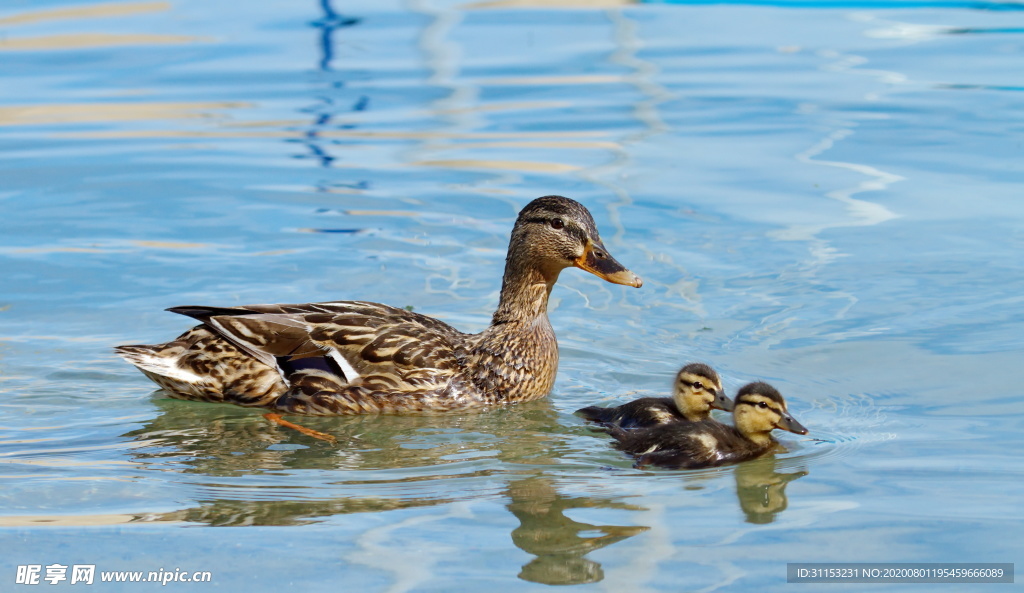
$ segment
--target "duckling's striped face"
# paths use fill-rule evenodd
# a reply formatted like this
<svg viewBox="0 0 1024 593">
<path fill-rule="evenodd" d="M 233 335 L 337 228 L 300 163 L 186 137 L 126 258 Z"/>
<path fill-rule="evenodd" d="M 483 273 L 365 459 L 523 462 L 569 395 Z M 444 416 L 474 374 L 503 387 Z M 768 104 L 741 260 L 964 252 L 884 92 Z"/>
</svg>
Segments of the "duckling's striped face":
<svg viewBox="0 0 1024 593">
<path fill-rule="evenodd" d="M 732 402 L 725 394 L 718 374 L 708 365 L 693 363 L 682 368 L 676 376 L 673 398 L 681 413 L 690 420 L 699 420 L 707 418 L 712 408 L 727 410 L 732 410 Z"/>
<path fill-rule="evenodd" d="M 642 285 L 641 279 L 624 267 L 611 256 L 601 241 L 594 220 L 586 208 L 573 200 L 559 196 L 546 196 L 532 201 L 520 213 L 513 231 L 510 253 L 518 247 L 550 280 L 556 278 L 562 269 L 572 266 L 578 267 L 610 282 L 638 287 Z"/>
<path fill-rule="evenodd" d="M 779 392 L 766 383 L 758 382 L 743 387 L 737 395 L 735 402 L 734 417 L 736 428 L 749 437 L 762 434 L 765 439 L 769 433 L 776 428 L 800 434 L 807 434 L 807 429 L 794 419 L 788 412 L 785 401 Z"/>
</svg>

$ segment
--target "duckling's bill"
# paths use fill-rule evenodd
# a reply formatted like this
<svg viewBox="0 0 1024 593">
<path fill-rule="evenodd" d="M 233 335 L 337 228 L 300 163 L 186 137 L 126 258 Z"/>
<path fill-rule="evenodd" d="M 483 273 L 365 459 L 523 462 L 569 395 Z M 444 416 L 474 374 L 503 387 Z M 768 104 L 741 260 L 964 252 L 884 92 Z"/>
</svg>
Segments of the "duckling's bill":
<svg viewBox="0 0 1024 593">
<path fill-rule="evenodd" d="M 781 418 L 776 425 L 777 428 L 802 435 L 808 434 L 808 430 L 787 412 L 782 414 Z"/>
<path fill-rule="evenodd" d="M 718 390 L 715 397 L 712 407 L 728 412 L 734 411 L 734 403 L 732 399 L 725 395 L 724 390 Z"/>
<path fill-rule="evenodd" d="M 638 276 L 626 268 L 611 256 L 605 247 L 599 242 L 588 242 L 583 254 L 573 262 L 575 266 L 612 283 L 631 286 L 638 288 L 642 286 L 643 282 Z"/>
</svg>

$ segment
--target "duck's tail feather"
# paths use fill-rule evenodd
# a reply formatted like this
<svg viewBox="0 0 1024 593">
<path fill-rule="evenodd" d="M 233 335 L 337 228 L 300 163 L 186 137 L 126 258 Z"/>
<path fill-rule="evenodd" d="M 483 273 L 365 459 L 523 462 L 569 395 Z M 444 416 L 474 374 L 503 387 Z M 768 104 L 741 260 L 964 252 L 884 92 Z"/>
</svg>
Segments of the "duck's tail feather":
<svg viewBox="0 0 1024 593">
<path fill-rule="evenodd" d="M 213 316 L 219 316 L 252 315 L 254 311 L 241 308 L 233 308 L 202 306 L 178 306 L 165 309 L 166 311 L 183 315 L 193 318 L 204 323 Z"/>
<path fill-rule="evenodd" d="M 115 347 L 113 351 L 136 367 L 173 397 L 184 399 L 218 402 L 229 402 L 247 406 L 266 406 L 288 388 L 275 367 L 266 366 L 213 333 L 204 326 L 196 326 L 169 343 L 150 345 L 127 345 Z"/>
<path fill-rule="evenodd" d="M 175 358 L 161 355 L 164 345 L 124 345 L 115 347 L 114 351 L 124 359 L 137 367 L 149 376 L 156 375 L 177 381 L 183 381 L 193 383 L 202 382 L 202 377 L 178 365 Z"/>
<path fill-rule="evenodd" d="M 203 377 L 177 364 L 177 358 L 161 355 L 166 345 L 125 345 L 115 347 L 114 351 L 127 361 L 135 366 L 150 379 L 162 388 L 176 397 L 187 399 L 210 400 L 211 387 Z"/>
</svg>

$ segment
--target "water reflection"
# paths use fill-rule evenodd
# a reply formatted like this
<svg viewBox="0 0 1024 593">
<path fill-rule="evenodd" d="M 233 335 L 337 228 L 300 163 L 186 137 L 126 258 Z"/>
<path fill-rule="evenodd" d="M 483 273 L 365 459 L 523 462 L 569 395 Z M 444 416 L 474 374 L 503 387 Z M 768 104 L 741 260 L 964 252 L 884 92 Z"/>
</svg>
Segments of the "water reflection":
<svg viewBox="0 0 1024 593">
<path fill-rule="evenodd" d="M 604 498 L 563 496 L 559 493 L 551 480 L 539 476 L 510 482 L 508 493 L 511 501 L 507 507 L 520 522 L 520 526 L 511 532 L 515 546 L 536 557 L 524 566 L 518 576 L 524 580 L 553 585 L 579 584 L 596 582 L 605 578 L 600 564 L 584 557 L 589 553 L 641 533 L 650 528 L 642 526 L 597 526 L 576 521 L 565 515 L 566 510 L 578 508 L 599 508 L 637 510 L 645 509 Z"/>
<path fill-rule="evenodd" d="M 438 474 L 443 466 L 456 465 L 458 469 L 498 467 L 491 460 L 524 464 L 554 463 L 565 450 L 556 415 L 547 401 L 479 413 L 407 416 L 302 417 L 301 425 L 335 436 L 337 445 L 311 438 L 263 419 L 260 412 L 232 406 L 158 399 L 153 402 L 162 412 L 140 428 L 124 435 L 146 445 L 133 450 L 133 459 L 148 464 L 152 461 L 177 464 L 186 472 L 215 476 L 238 476 L 259 473 L 299 470 L 373 470 L 418 469 Z M 443 478 L 450 478 L 452 470 L 446 469 Z"/>
<path fill-rule="evenodd" d="M 167 2 L 129 2 L 127 3 L 111 3 L 85 4 L 80 6 L 49 8 L 18 13 L 0 19 L 0 26 L 8 26 L 33 24 L 50 21 L 73 20 L 80 20 L 96 18 L 124 17 L 133 15 L 160 12 L 168 12 L 171 8 L 171 4 Z"/>
<path fill-rule="evenodd" d="M 335 35 L 340 31 L 360 24 L 362 19 L 343 15 L 335 10 L 330 0 L 320 0 L 319 5 L 322 16 L 310 24 L 319 31 L 318 47 L 319 55 L 317 69 L 324 78 L 327 86 L 316 98 L 317 104 L 302 110 L 311 115 L 312 119 L 305 127 L 300 142 L 308 149 L 309 155 L 298 158 L 314 158 L 322 168 L 330 168 L 336 157 L 331 154 L 330 146 L 338 141 L 322 138 L 321 133 L 326 130 L 351 129 L 356 127 L 352 124 L 335 124 L 334 119 L 338 113 L 359 112 L 366 110 L 369 104 L 369 96 L 361 93 L 354 99 L 345 97 L 346 77 L 342 74 L 337 74 L 334 67 L 335 53 Z M 319 191 L 329 191 L 331 184 L 325 181 L 317 185 Z"/>
<path fill-rule="evenodd" d="M 573 520 L 565 515 L 566 511 L 579 508 L 602 508 L 640 511 L 644 508 L 622 503 L 610 498 L 566 496 L 558 492 L 555 481 L 541 476 L 509 480 L 506 493 L 510 500 L 506 508 L 521 522 L 510 534 L 514 546 L 535 557 L 522 567 L 519 578 L 533 582 L 555 585 L 580 584 L 598 582 L 605 577 L 600 564 L 585 557 L 590 553 L 648 530 L 646 526 L 594 525 Z M 211 526 L 289 526 L 311 524 L 334 515 L 395 510 L 438 505 L 455 502 L 456 498 L 356 498 L 341 497 L 332 499 L 261 501 L 226 499 L 206 501 L 197 506 L 170 512 L 136 515 L 127 522 L 180 522 L 199 523 Z"/>
<path fill-rule="evenodd" d="M 197 506 L 165 513 L 142 515 L 135 519 L 139 522 L 185 522 L 216 526 L 238 527 L 243 526 L 290 526 L 316 523 L 330 516 L 356 513 L 377 512 L 437 505 L 453 501 L 453 499 L 422 499 L 356 498 L 340 497 L 327 499 L 260 501 L 249 501 L 233 499 L 223 499 L 204 501 Z"/>
<path fill-rule="evenodd" d="M 0 51 L 36 51 L 109 48 L 124 46 L 151 46 L 189 44 L 211 40 L 191 35 L 181 35 L 142 33 L 83 33 L 79 32 L 27 37 L 11 37 L 6 34 L 0 39 Z M 169 11 L 172 4 L 165 2 L 138 2 L 119 4 L 102 3 L 72 7 L 50 8 L 23 12 L 0 18 L 0 26 L 10 28 L 54 21 L 114 18 Z"/>
<path fill-rule="evenodd" d="M 778 514 L 788 508 L 788 500 L 785 490 L 787 485 L 792 481 L 808 475 L 808 471 L 804 469 L 789 473 L 782 473 L 777 471 L 779 460 L 772 456 L 738 464 L 734 470 L 736 492 L 740 507 L 746 516 L 746 522 L 757 524 L 765 524 L 773 522 Z"/>
<path fill-rule="evenodd" d="M 321 54 L 318 66 L 321 71 L 329 71 L 333 69 L 332 62 L 334 58 L 333 43 L 334 34 L 340 29 L 357 25 L 361 22 L 360 18 L 346 16 L 339 13 L 334 9 L 330 0 L 320 0 L 320 9 L 323 16 L 310 24 L 320 31 L 319 47 Z"/>
<path fill-rule="evenodd" d="M 255 412 L 234 407 L 155 399 L 161 413 L 140 428 L 124 435 L 140 445 L 131 449 L 133 460 L 164 472 L 170 468 L 195 477 L 196 485 L 212 495 L 190 508 L 135 516 L 130 522 L 189 522 L 213 526 L 300 525 L 319 522 L 336 515 L 436 506 L 476 499 L 507 499 L 506 508 L 520 523 L 510 534 L 514 545 L 533 556 L 517 576 L 524 580 L 547 584 L 577 584 L 599 582 L 605 577 L 601 565 L 586 556 L 592 552 L 649 530 L 647 526 L 594 525 L 568 516 L 573 509 L 646 510 L 613 496 L 566 494 L 557 479 L 528 468 L 554 464 L 566 451 L 564 432 L 550 403 L 544 400 L 484 414 L 429 416 L 360 416 L 348 418 L 302 418 L 308 427 L 335 435 L 340 445 L 320 441 L 268 422 Z M 775 456 L 733 466 L 738 503 L 750 524 L 770 524 L 788 506 L 787 483 L 807 475 L 807 470 L 780 472 Z M 688 486 L 719 474 L 698 473 L 683 477 Z M 283 483 L 278 477 L 284 473 L 291 477 Z"/>
<path fill-rule="evenodd" d="M 528 468 L 552 464 L 565 453 L 564 436 L 550 403 L 542 400 L 484 414 L 429 416 L 360 416 L 348 418 L 302 418 L 304 425 L 336 436 L 339 446 L 316 440 L 264 420 L 257 412 L 231 407 L 161 399 L 154 402 L 162 412 L 141 428 L 124 434 L 140 445 L 131 449 L 132 460 L 160 471 L 176 470 L 193 476 L 201 489 L 221 494 L 187 509 L 133 516 L 128 522 L 188 522 L 215 526 L 300 525 L 318 522 L 335 515 L 435 506 L 474 499 L 509 499 L 506 507 L 520 522 L 510 535 L 513 544 L 534 557 L 519 573 L 521 579 L 548 584 L 578 584 L 603 580 L 603 568 L 585 555 L 648 530 L 645 526 L 594 525 L 568 518 L 565 512 L 579 508 L 645 510 L 608 496 L 562 494 L 557 480 Z M 275 478 L 283 473 L 292 474 L 287 483 Z M 324 491 L 336 492 L 336 496 L 322 497 Z M 526 470 L 509 470 L 511 463 Z"/>
</svg>

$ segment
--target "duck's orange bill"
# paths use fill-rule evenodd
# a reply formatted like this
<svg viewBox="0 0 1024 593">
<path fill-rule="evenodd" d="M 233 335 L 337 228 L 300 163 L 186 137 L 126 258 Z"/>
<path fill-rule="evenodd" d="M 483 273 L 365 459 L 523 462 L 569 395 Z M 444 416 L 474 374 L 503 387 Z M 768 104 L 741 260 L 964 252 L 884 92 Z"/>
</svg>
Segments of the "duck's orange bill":
<svg viewBox="0 0 1024 593">
<path fill-rule="evenodd" d="M 643 283 L 639 277 L 614 259 L 600 242 L 589 242 L 583 254 L 573 262 L 575 266 L 612 283 L 640 288 Z"/>
</svg>

